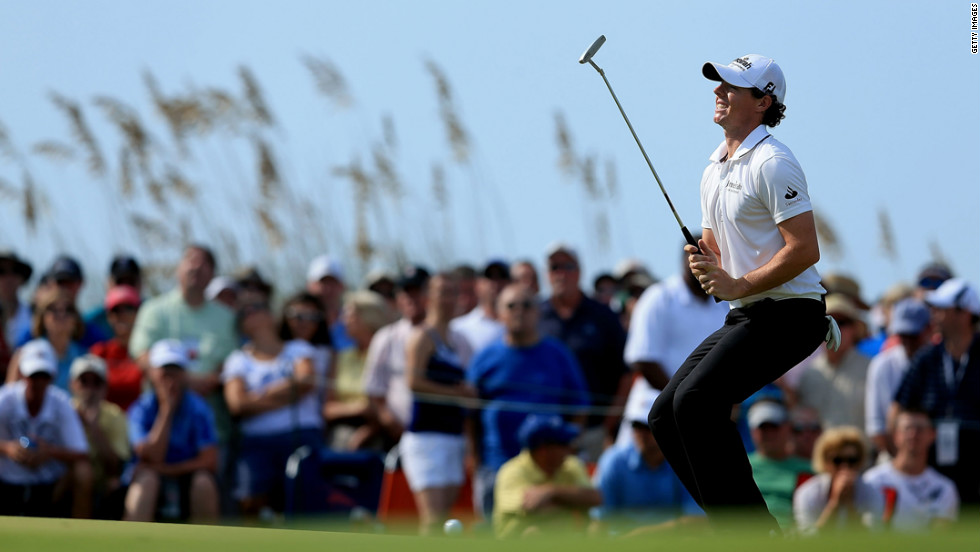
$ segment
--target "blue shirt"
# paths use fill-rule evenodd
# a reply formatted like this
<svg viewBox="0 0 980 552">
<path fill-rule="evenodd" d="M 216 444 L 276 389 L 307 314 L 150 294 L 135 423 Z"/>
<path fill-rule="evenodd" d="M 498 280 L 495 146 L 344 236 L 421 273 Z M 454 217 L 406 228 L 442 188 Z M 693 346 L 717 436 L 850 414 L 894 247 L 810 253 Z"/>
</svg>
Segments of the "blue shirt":
<svg viewBox="0 0 980 552">
<path fill-rule="evenodd" d="M 539 328 L 542 335 L 556 338 L 572 352 L 579 364 L 591 395 L 591 404 L 595 406 L 610 406 L 618 390 L 622 377 L 628 373 L 623 354 L 626 341 L 626 334 L 618 318 L 607 306 L 585 296 L 569 319 L 561 319 L 549 300 L 542 301 Z M 605 416 L 591 415 L 587 424 L 591 427 L 601 424 Z"/>
<path fill-rule="evenodd" d="M 665 459 L 656 469 L 650 468 L 632 442 L 626 446 L 614 446 L 607 449 L 599 459 L 594 479 L 596 486 L 602 494 L 602 505 L 593 510 L 593 515 L 605 521 L 617 521 L 633 526 L 661 523 L 687 515 L 705 515 L 702 510 L 684 487 Z"/>
<path fill-rule="evenodd" d="M 173 464 L 190 460 L 198 456 L 202 449 L 217 445 L 217 437 L 214 419 L 209 406 L 201 397 L 190 391 L 186 391 L 173 418 L 165 460 L 165 464 Z M 147 438 L 158 413 L 159 405 L 156 395 L 152 392 L 146 392 L 131 406 L 128 413 L 130 442 L 134 448 L 143 443 Z"/>
<path fill-rule="evenodd" d="M 533 346 L 520 348 L 499 341 L 487 347 L 473 359 L 467 372 L 467 379 L 477 390 L 480 398 L 489 402 L 479 414 L 480 430 L 480 456 L 482 466 L 496 470 L 508 460 L 518 455 L 521 448 L 516 432 L 529 413 L 548 411 L 542 405 L 554 405 L 567 408 L 558 413 L 568 414 L 567 407 L 587 407 L 590 403 L 585 380 L 573 355 L 557 339 L 545 338 Z"/>
<path fill-rule="evenodd" d="M 347 332 L 346 327 L 341 320 L 337 320 L 329 329 L 330 330 L 331 342 L 333 349 L 338 352 L 354 347 L 356 345 Z"/>
</svg>

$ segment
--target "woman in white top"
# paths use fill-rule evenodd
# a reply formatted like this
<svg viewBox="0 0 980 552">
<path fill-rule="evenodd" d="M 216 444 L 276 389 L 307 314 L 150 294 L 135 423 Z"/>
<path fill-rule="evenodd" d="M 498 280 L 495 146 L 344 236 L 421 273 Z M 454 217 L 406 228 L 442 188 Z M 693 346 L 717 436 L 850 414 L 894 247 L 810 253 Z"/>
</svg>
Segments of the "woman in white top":
<svg viewBox="0 0 980 552">
<path fill-rule="evenodd" d="M 884 507 L 884 498 L 880 492 L 862 480 L 861 473 L 869 460 L 869 448 L 861 431 L 857 427 L 842 426 L 826 430 L 818 439 L 814 447 L 813 466 L 817 474 L 798 487 L 793 498 L 794 516 L 799 530 L 804 533 L 812 533 L 830 528 L 861 527 L 871 527 L 880 526 Z"/>
<path fill-rule="evenodd" d="M 228 356 L 223 373 L 225 398 L 230 412 L 239 418 L 241 441 L 237 469 L 237 480 L 234 496 L 239 500 L 243 515 L 256 515 L 267 504 L 270 493 L 282 486 L 286 460 L 301 445 L 319 447 L 322 443 L 322 420 L 318 398 L 314 392 L 317 376 L 313 360 L 316 351 L 309 343 L 300 340 L 286 341 L 280 339 L 275 319 L 265 303 L 252 303 L 240 308 L 237 319 L 239 331 L 246 337 L 248 343 Z"/>
</svg>

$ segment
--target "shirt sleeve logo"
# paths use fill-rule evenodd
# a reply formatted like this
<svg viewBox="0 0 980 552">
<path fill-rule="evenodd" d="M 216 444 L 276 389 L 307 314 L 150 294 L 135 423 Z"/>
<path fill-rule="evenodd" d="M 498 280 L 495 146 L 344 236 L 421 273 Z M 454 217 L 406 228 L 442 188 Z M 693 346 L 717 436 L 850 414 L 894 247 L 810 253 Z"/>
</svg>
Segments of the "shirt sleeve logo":
<svg viewBox="0 0 980 552">
<path fill-rule="evenodd" d="M 784 195 L 785 199 L 790 200 L 794 198 L 798 195 L 798 192 L 794 189 L 788 186 L 787 187 L 787 193 Z"/>
</svg>

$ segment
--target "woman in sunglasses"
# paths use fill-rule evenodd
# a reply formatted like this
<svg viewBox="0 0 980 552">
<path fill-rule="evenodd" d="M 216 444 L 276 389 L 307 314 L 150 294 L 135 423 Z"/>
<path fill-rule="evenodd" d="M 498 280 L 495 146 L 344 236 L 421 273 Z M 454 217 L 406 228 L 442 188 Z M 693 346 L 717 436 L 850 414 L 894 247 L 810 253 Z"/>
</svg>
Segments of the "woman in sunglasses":
<svg viewBox="0 0 980 552">
<path fill-rule="evenodd" d="M 825 431 L 818 439 L 814 447 L 813 466 L 817 474 L 798 487 L 794 495 L 794 513 L 798 529 L 804 533 L 812 533 L 829 528 L 872 527 L 879 525 L 882 518 L 884 503 L 883 495 L 861 480 L 860 476 L 868 461 L 869 451 L 865 438 L 859 429 L 849 426 L 840 426 Z"/>
<path fill-rule="evenodd" d="M 85 325 L 69 292 L 59 287 L 48 287 L 39 292 L 31 324 L 31 338 L 44 338 L 50 343 L 57 357 L 57 373 L 52 384 L 65 391 L 69 391 L 69 373 L 72 362 L 88 351 L 79 343 L 85 331 Z M 8 367 L 6 382 L 11 383 L 19 379 L 18 362 L 20 353 L 16 351 Z"/>
<path fill-rule="evenodd" d="M 242 305 L 237 315 L 238 330 L 247 340 L 246 344 L 229 355 L 223 369 L 224 394 L 230 413 L 239 418 L 241 441 L 236 473 L 238 480 L 233 494 L 239 501 L 242 514 L 248 517 L 256 517 L 265 506 L 281 510 L 282 505 L 271 503 L 270 498 L 278 495 L 283 486 L 286 460 L 301 445 L 309 445 L 316 449 L 321 445 L 323 421 L 320 415 L 319 399 L 314 392 L 317 376 L 314 366 L 315 348 L 305 340 L 284 341 L 280 336 L 276 321 L 266 303 L 256 302 Z"/>
</svg>

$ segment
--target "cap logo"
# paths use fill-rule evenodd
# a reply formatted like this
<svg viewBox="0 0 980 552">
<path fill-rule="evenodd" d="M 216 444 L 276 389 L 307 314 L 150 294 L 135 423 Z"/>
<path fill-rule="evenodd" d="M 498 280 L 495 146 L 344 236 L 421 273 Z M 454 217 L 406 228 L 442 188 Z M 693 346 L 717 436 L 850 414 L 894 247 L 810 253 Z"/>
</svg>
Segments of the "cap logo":
<svg viewBox="0 0 980 552">
<path fill-rule="evenodd" d="M 765 86 L 763 91 L 768 94 L 772 93 L 775 87 L 774 83 L 770 81 Z"/>
<path fill-rule="evenodd" d="M 752 63 L 748 61 L 747 56 L 742 58 L 737 58 L 732 62 L 740 66 L 744 69 L 742 70 L 747 70 L 752 67 Z"/>
</svg>

